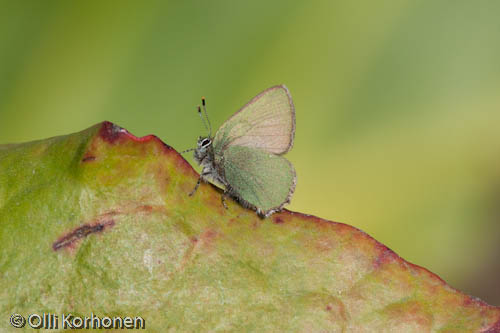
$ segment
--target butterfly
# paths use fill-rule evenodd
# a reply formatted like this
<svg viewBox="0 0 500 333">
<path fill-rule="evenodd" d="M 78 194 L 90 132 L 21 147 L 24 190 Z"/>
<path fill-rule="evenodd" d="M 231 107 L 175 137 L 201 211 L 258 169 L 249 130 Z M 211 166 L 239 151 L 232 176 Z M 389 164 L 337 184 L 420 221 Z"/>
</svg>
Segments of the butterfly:
<svg viewBox="0 0 500 333">
<path fill-rule="evenodd" d="M 205 182 L 209 179 L 221 184 L 225 187 L 222 197 L 222 204 L 227 208 L 224 197 L 228 195 L 234 198 L 245 207 L 253 209 L 262 217 L 267 217 L 279 210 L 290 201 L 296 185 L 296 173 L 291 163 L 282 156 L 292 148 L 295 131 L 295 109 L 290 93 L 284 85 L 278 85 L 267 89 L 260 93 L 222 124 L 213 138 L 211 134 L 211 126 L 207 116 L 205 98 L 201 99 L 206 123 L 198 106 L 198 112 L 210 135 L 198 138 L 197 147 L 186 151 L 194 151 L 194 158 L 197 163 L 202 166 L 202 171 L 196 185 L 189 195 L 193 196 L 201 182 Z"/>
</svg>

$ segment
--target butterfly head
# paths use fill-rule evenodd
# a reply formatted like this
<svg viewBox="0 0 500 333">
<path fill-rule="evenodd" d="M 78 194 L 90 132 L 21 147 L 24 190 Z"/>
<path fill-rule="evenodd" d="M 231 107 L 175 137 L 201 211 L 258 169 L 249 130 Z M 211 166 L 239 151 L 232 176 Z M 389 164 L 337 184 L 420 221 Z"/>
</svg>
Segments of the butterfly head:
<svg viewBox="0 0 500 333">
<path fill-rule="evenodd" d="M 197 162 L 200 163 L 208 156 L 210 156 L 210 152 L 212 151 L 212 139 L 209 137 L 199 137 L 197 144 L 197 148 L 195 150 L 194 157 Z"/>
</svg>

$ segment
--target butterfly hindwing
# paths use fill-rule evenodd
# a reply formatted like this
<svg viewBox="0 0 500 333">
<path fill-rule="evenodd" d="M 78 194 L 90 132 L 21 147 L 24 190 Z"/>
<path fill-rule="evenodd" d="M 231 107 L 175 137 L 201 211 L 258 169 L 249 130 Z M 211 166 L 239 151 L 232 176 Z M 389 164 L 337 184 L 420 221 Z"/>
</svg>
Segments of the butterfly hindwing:
<svg viewBox="0 0 500 333">
<path fill-rule="evenodd" d="M 288 203 L 295 187 L 296 179 L 295 172 L 290 162 L 283 157 L 259 149 L 243 146 L 231 146 L 224 151 L 222 161 L 225 177 L 232 190 L 239 198 L 257 208 L 261 210 L 264 215 L 271 213 L 276 210 L 281 209 L 284 204 Z"/>
<path fill-rule="evenodd" d="M 217 132 L 214 139 L 214 145 L 215 155 L 221 155 L 225 149 L 231 146 L 242 146 L 256 148 L 275 154 L 283 154 L 290 150 L 292 146 L 295 128 L 295 111 L 291 96 L 287 88 L 283 84 L 269 88 L 255 97 L 237 112 L 222 125 Z"/>
</svg>

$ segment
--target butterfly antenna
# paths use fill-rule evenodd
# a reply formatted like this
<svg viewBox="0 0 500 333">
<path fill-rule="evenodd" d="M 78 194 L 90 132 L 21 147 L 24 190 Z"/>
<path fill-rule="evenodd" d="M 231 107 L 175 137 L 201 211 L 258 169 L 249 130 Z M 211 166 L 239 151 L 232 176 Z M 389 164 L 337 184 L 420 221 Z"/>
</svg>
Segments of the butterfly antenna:
<svg viewBox="0 0 500 333">
<path fill-rule="evenodd" d="M 192 148 L 190 149 L 185 150 L 181 152 L 180 153 L 180 154 L 184 154 L 184 153 L 196 150 L 196 148 Z"/>
<path fill-rule="evenodd" d="M 202 114 L 201 107 L 199 106 L 197 107 L 198 113 L 201 119 L 206 130 L 210 132 L 209 126 L 207 126 L 207 123 L 205 118 L 204 118 Z"/>
<path fill-rule="evenodd" d="M 202 103 L 203 109 L 207 123 L 208 123 L 209 131 L 209 137 L 211 137 L 211 124 L 209 119 L 208 116 L 206 108 L 206 102 L 205 97 L 202 97 Z"/>
</svg>

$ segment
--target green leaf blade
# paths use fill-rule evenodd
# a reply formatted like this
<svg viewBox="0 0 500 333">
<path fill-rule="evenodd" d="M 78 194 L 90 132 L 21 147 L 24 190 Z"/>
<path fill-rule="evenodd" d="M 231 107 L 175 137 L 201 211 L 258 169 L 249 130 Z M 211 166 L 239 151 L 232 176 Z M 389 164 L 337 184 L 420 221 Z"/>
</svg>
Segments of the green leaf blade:
<svg viewBox="0 0 500 333">
<path fill-rule="evenodd" d="M 52 139 L 0 148 L 0 302 L 0 315 L 6 319 L 12 314 L 46 313 L 109 316 L 142 316 L 148 331 L 198 331 L 221 330 L 246 331 L 413 331 L 496 332 L 500 326 L 500 309 L 453 289 L 433 273 L 405 261 L 392 251 L 363 232 L 348 225 L 285 210 L 264 220 L 229 199 L 229 209 L 224 209 L 220 201 L 220 190 L 209 184 L 202 184 L 194 197 L 187 196 L 197 180 L 197 174 L 178 153 L 153 136 L 138 138 L 110 123 L 102 123 L 82 132 Z M 1 332 L 18 332 L 3 319 L 0 325 Z"/>
</svg>

